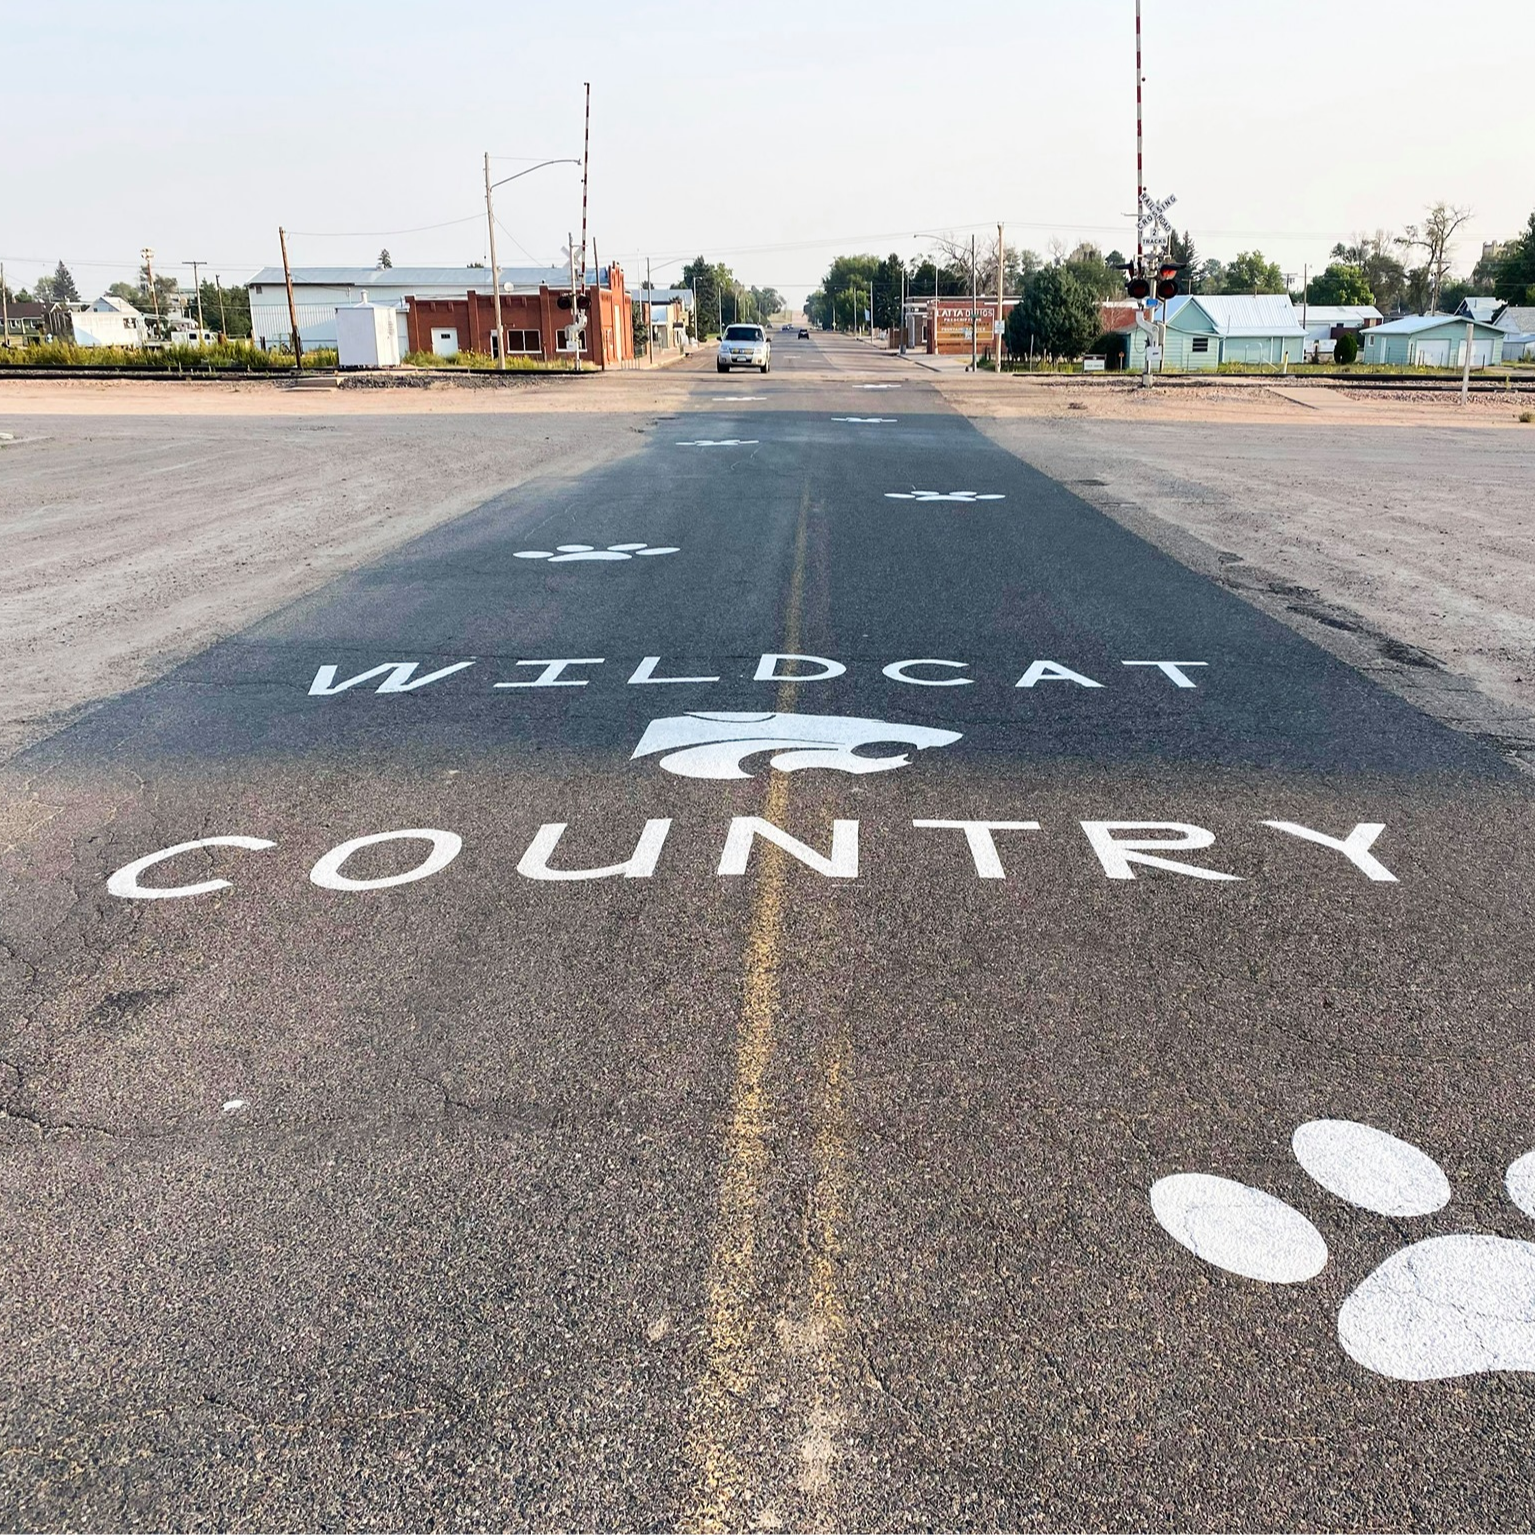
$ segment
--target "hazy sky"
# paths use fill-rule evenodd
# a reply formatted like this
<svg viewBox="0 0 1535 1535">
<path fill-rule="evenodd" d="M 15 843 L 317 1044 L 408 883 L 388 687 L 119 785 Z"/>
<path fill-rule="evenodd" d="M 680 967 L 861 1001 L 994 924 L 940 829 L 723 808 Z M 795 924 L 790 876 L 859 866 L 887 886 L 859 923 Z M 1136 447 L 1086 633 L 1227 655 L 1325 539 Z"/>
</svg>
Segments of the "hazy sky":
<svg viewBox="0 0 1535 1535">
<path fill-rule="evenodd" d="M 0 113 L 0 255 L 13 288 L 66 259 L 87 296 L 135 272 L 139 247 L 151 245 L 164 272 L 203 257 L 228 281 L 278 259 L 277 224 L 289 226 L 294 264 L 370 263 L 385 244 L 398 264 L 485 260 L 481 154 L 492 152 L 498 177 L 538 158 L 580 154 L 582 81 L 592 81 L 591 227 L 602 259 L 621 258 L 634 284 L 649 253 L 662 282 L 696 252 L 729 262 L 740 278 L 802 297 L 837 252 L 920 253 L 919 232 L 1008 229 L 1008 239 L 1047 253 L 1052 239 L 1130 248 L 1135 185 L 1133 0 L 985 0 L 737 3 L 490 0 L 444 6 L 354 0 L 56 3 L 6 3 L 0 24 L 7 61 Z M 1257 248 L 1295 274 L 1355 230 L 1398 229 L 1440 198 L 1475 209 L 1455 255 L 1468 270 L 1485 239 L 1513 234 L 1535 208 L 1534 0 L 1471 0 L 1452 8 L 1425 0 L 1144 0 L 1147 182 L 1207 257 Z M 578 171 L 555 166 L 498 192 L 501 262 L 553 261 L 580 218 Z"/>
</svg>

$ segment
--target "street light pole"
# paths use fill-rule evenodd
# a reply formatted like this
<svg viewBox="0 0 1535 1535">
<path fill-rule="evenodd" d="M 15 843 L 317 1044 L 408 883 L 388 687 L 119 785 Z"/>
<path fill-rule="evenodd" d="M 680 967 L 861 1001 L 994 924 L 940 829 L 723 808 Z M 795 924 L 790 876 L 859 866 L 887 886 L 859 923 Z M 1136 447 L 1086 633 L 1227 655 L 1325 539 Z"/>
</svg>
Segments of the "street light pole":
<svg viewBox="0 0 1535 1535">
<path fill-rule="evenodd" d="M 490 178 L 490 157 L 487 151 L 484 156 L 484 172 L 490 259 L 492 275 L 494 311 L 494 332 L 499 370 L 506 370 L 506 348 L 502 309 L 492 198 L 492 184 Z"/>
<path fill-rule="evenodd" d="M 976 265 L 976 237 L 972 234 L 971 244 L 972 304 L 970 333 L 972 345 L 971 350 L 972 354 L 970 370 L 973 374 L 977 367 L 977 340 L 976 331 L 978 319 L 978 275 Z"/>
<path fill-rule="evenodd" d="M 547 160 L 493 183 L 490 180 L 490 157 L 487 151 L 484 158 L 485 188 L 490 255 L 494 295 L 496 344 L 499 354 L 499 368 L 504 370 L 506 366 L 505 330 L 502 321 L 501 288 L 497 263 L 492 193 L 495 188 L 552 165 L 565 164 L 583 164 L 581 160 L 567 157 Z M 572 286 L 572 310 L 575 314 L 575 294 Z"/>
<path fill-rule="evenodd" d="M 993 335 L 994 357 L 997 373 L 1000 379 L 1003 373 L 1002 358 L 1004 319 L 1003 315 L 1005 294 L 1004 279 L 1004 226 L 999 223 L 998 230 L 997 261 L 998 265 L 997 282 L 997 305 Z"/>
</svg>

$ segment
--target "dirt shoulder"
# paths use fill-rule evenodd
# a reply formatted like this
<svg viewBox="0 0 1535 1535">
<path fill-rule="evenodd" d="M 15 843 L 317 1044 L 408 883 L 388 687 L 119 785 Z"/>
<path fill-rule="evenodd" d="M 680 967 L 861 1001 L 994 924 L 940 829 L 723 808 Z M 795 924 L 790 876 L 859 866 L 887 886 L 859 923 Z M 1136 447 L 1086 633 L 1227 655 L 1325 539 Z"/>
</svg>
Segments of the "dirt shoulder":
<svg viewBox="0 0 1535 1535">
<path fill-rule="evenodd" d="M 1450 725 L 1490 740 L 1524 767 L 1535 769 L 1535 546 L 1529 538 L 1530 487 L 1535 484 L 1535 427 L 1498 420 L 1498 397 L 1474 396 L 1467 412 L 1454 400 L 1338 402 L 1332 409 L 1308 410 L 1281 400 L 1175 398 L 1172 391 L 1149 391 L 1156 403 L 1104 396 L 1074 411 L 1070 394 L 1016 410 L 993 411 L 943 390 L 991 438 L 1191 567 L 1199 569 Z"/>
<path fill-rule="evenodd" d="M 1521 413 L 1535 411 L 1535 394 L 1525 391 L 1473 393 L 1463 406 L 1457 393 L 1407 390 L 1379 391 L 1261 379 L 1233 379 L 1228 382 L 1167 383 L 1148 389 L 1133 381 L 1036 380 L 1015 376 L 948 374 L 929 377 L 935 388 L 956 409 L 976 420 L 1077 419 L 1148 423 L 1227 422 L 1234 424 L 1340 424 L 1387 427 L 1472 427 L 1503 428 L 1535 435 L 1535 426 L 1519 421 Z"/>
<path fill-rule="evenodd" d="M 613 389 L 602 379 L 559 393 L 545 389 L 390 391 L 285 392 L 272 386 L 0 381 L 0 607 L 0 643 L 11 660 L 11 684 L 0 697 L 0 761 L 58 729 L 94 701 L 142 685 L 202 648 L 369 560 L 535 476 L 573 476 L 639 448 L 644 430 L 669 398 L 664 376 L 648 375 L 641 388 Z"/>
</svg>

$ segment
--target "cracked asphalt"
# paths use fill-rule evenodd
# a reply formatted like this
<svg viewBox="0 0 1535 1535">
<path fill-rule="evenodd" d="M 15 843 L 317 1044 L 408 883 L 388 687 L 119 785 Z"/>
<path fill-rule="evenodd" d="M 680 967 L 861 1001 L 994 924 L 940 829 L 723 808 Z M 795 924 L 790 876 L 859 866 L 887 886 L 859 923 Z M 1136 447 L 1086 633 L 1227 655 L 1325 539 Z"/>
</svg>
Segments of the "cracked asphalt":
<svg viewBox="0 0 1535 1535">
<path fill-rule="evenodd" d="M 1535 1140 L 1530 782 L 1481 740 L 1453 731 L 984 437 L 916 375 L 845 344 L 782 340 L 767 378 L 691 366 L 687 407 L 647 426 L 642 449 L 572 476 L 532 478 L 80 716 L 4 768 L 0 1216 L 6 1346 L 0 1371 L 0 1522 L 9 1528 L 1528 1529 L 1535 1379 L 1517 1371 L 1411 1383 L 1362 1369 L 1338 1345 L 1338 1308 L 1370 1269 L 1417 1238 L 1472 1230 L 1535 1241 L 1500 1180 Z M 1264 1285 L 1203 1263 L 1156 1224 L 1147 1191 L 1171 1172 L 1211 1172 L 1268 1190 L 1314 1222 L 1332 1256 L 1314 1281 Z M 1454 1192 L 1435 1215 L 1385 1218 L 1326 1194 L 1288 1153 L 1296 1126 L 1326 1116 L 1371 1123 L 1431 1152 Z M 632 754 L 662 720 L 708 730 L 702 757 Z M 517 554 L 641 544 L 675 554 L 551 563 Z M 727 746 L 778 713 L 782 755 Z M 1383 880 L 1335 845 L 1365 824 Z M 174 846 L 232 836 L 142 868 L 119 871 Z M 1003 499 L 912 501 L 916 489 Z"/>
</svg>

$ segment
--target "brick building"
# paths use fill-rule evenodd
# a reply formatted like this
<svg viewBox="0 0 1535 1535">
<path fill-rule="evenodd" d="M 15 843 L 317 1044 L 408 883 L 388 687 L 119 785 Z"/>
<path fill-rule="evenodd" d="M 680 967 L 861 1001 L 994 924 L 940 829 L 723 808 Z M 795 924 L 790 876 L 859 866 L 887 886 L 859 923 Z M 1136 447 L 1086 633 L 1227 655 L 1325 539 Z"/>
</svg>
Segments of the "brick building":
<svg viewBox="0 0 1535 1535">
<path fill-rule="evenodd" d="M 450 356 L 462 351 L 495 355 L 496 300 L 492 291 L 467 291 L 458 295 L 406 296 L 406 351 Z M 502 291 L 501 323 L 506 332 L 508 358 L 572 359 L 564 334 L 572 319 L 569 287 L 542 283 L 533 291 Z M 591 302 L 580 355 L 583 362 L 599 367 L 634 359 L 632 308 L 621 268 L 614 264 L 592 274 L 593 283 L 585 292 Z"/>
</svg>

